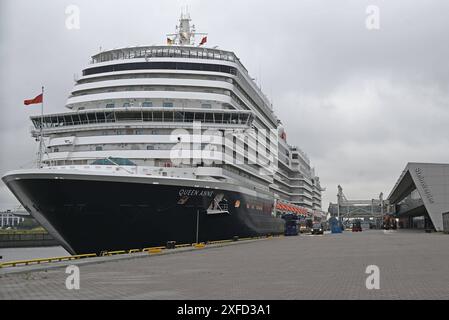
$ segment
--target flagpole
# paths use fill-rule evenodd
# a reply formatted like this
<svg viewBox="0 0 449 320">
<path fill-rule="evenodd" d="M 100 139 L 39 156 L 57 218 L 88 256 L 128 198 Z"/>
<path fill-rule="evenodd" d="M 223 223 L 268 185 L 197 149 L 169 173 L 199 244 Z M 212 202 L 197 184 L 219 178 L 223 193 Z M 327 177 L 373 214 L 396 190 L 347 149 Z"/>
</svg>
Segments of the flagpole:
<svg viewBox="0 0 449 320">
<path fill-rule="evenodd" d="M 42 157 L 43 139 L 43 119 L 44 101 L 44 86 L 42 86 L 42 95 L 41 110 L 41 114 L 40 133 L 39 151 L 38 160 L 38 168 L 41 168 L 42 164 Z"/>
</svg>

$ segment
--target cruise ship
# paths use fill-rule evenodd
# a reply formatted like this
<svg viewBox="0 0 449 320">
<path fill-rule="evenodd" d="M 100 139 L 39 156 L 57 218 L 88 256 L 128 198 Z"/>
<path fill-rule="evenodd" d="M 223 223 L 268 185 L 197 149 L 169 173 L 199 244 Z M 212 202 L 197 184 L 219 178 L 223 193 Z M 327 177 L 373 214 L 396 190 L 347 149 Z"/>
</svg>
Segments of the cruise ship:
<svg viewBox="0 0 449 320">
<path fill-rule="evenodd" d="M 133 249 L 163 245 L 168 241 L 187 243 L 284 233 L 285 224 L 284 214 L 294 214 L 306 218 L 321 210 L 321 186 L 306 154 L 298 148 L 288 144 L 284 127 L 274 113 L 271 103 L 234 53 L 207 46 L 207 35 L 197 33 L 188 13 L 181 15 L 175 34 L 167 35 L 166 45 L 129 47 L 104 51 L 95 54 L 76 82 L 66 104 L 66 112 L 32 116 L 32 134 L 40 143 L 37 167 L 8 172 L 2 179 L 27 211 L 71 254 Z"/>
</svg>

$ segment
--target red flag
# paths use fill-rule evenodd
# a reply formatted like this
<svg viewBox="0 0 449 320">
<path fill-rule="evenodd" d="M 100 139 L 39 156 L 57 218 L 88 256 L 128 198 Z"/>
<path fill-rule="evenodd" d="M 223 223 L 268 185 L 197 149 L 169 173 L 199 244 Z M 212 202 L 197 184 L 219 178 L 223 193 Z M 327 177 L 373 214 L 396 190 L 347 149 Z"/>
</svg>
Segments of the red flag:
<svg viewBox="0 0 449 320">
<path fill-rule="evenodd" d="M 199 45 L 200 46 L 206 43 L 207 41 L 207 36 L 204 36 L 201 41 Z"/>
<path fill-rule="evenodd" d="M 24 99 L 24 104 L 26 105 L 42 103 L 43 101 L 43 95 L 42 93 L 40 94 L 33 99 L 25 100 Z"/>
</svg>

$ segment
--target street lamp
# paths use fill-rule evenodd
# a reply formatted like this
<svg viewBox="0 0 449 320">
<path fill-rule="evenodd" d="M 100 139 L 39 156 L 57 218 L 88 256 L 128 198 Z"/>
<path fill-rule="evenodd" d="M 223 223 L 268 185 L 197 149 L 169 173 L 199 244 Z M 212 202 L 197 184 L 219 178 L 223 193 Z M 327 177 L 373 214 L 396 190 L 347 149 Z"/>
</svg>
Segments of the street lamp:
<svg viewBox="0 0 449 320">
<path fill-rule="evenodd" d="M 196 244 L 200 243 L 199 242 L 199 214 L 200 210 L 201 209 L 197 208 L 196 224 Z"/>
</svg>

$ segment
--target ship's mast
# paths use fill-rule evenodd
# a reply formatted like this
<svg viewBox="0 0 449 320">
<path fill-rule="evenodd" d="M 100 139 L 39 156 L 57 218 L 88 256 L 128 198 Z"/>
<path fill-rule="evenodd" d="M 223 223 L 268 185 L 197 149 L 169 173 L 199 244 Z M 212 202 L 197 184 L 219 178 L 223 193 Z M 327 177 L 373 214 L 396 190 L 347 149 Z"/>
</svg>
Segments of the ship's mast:
<svg viewBox="0 0 449 320">
<path fill-rule="evenodd" d="M 178 29 L 179 33 L 179 44 L 182 45 L 193 45 L 194 35 L 195 31 L 195 27 L 194 25 L 190 26 L 191 19 L 189 13 L 181 14 L 181 16 L 180 21 Z"/>
<path fill-rule="evenodd" d="M 176 33 L 172 34 L 167 34 L 167 40 L 173 44 L 183 46 L 195 46 L 195 35 L 208 35 L 205 33 L 197 33 L 195 29 L 195 25 L 191 25 L 191 20 L 190 15 L 186 9 L 186 12 L 181 12 L 181 16 L 179 20 L 179 25 L 176 26 Z"/>
</svg>

